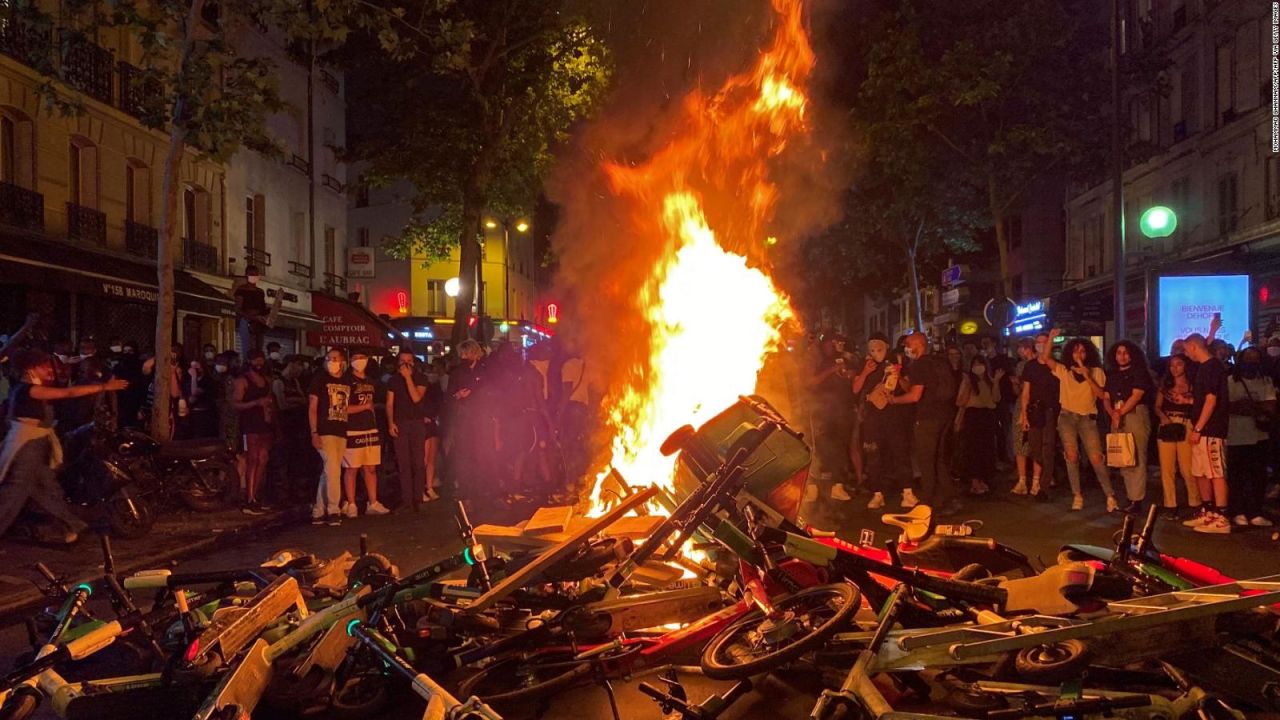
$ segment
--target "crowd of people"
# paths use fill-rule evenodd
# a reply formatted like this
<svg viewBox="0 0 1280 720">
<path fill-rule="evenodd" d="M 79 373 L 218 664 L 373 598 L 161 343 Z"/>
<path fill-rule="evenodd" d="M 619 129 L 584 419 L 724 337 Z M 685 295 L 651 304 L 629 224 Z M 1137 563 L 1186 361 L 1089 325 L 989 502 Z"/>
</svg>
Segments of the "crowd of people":
<svg viewBox="0 0 1280 720">
<path fill-rule="evenodd" d="M 1246 333 L 1238 350 L 1215 336 L 1221 322 L 1215 318 L 1208 335 L 1194 334 L 1173 343 L 1171 354 L 1150 365 L 1141 346 L 1123 339 L 1102 352 L 1089 338 L 1063 338 L 1058 330 L 1016 339 L 1008 352 L 992 337 L 969 338 L 958 344 L 936 349 L 922 333 L 907 334 L 892 344 L 883 334 L 872 334 L 860 354 L 839 334 L 809 335 L 808 405 L 819 466 L 805 498 L 849 502 L 857 489 L 869 493 L 868 509 L 882 508 L 896 495 L 905 509 L 926 501 L 943 515 L 959 512 L 961 493 L 975 498 L 993 493 L 1004 469 L 1014 470 L 1007 492 L 1046 501 L 1067 496 L 1071 512 L 1086 509 L 1086 489 L 1099 491 L 1107 512 L 1135 510 L 1148 499 L 1149 466 L 1159 465 L 1159 501 L 1166 517 L 1204 533 L 1229 533 L 1234 528 L 1271 526 L 1264 504 L 1280 476 L 1280 424 L 1276 424 L 1276 388 L 1280 383 L 1280 334 L 1259 347 Z M 1057 490 L 1060 465 L 1066 476 L 1066 493 Z"/>
<path fill-rule="evenodd" d="M 583 448 L 587 409 L 582 360 L 567 356 L 551 341 L 522 352 L 503 340 L 490 352 L 474 339 L 460 343 L 453 366 L 440 356 L 429 360 L 406 343 L 391 354 L 373 347 L 331 347 L 320 357 L 283 353 L 279 343 L 261 344 L 270 312 L 252 267 L 235 292 L 241 353 L 204 344 L 197 357 L 188 357 L 182 346 L 170 347 L 169 395 L 172 422 L 166 441 L 221 442 L 235 452 L 242 482 L 242 510 L 248 514 L 265 514 L 273 505 L 308 500 L 314 524 L 336 525 L 360 513 L 383 516 L 396 506 L 411 510 L 440 498 L 443 488 L 483 502 L 530 491 L 550 494 L 567 481 L 558 439 L 568 434 Z M 66 524 L 70 543 L 84 530 L 84 523 L 68 508 L 55 471 L 61 461 L 59 435 L 91 422 L 148 430 L 156 378 L 156 360 L 135 341 L 111 338 L 103 351 L 92 337 L 77 344 L 34 337 L 39 318 L 34 315 L 0 347 L 4 371 L 0 393 L 8 429 L 0 460 L 0 536 L 29 503 Z M 394 457 L 396 484 L 381 485 L 393 475 L 381 470 Z"/>
</svg>

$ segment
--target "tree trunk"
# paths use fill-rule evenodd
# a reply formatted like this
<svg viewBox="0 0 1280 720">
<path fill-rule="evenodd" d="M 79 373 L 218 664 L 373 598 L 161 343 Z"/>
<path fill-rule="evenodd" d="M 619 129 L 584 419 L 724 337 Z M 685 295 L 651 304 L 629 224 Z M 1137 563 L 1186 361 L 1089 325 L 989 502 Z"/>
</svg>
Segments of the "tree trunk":
<svg viewBox="0 0 1280 720">
<path fill-rule="evenodd" d="M 173 344 L 173 333 L 175 310 L 174 281 L 174 251 L 180 240 L 178 207 L 179 201 L 181 161 L 185 152 L 186 127 L 184 120 L 186 109 L 179 98 L 174 104 L 171 120 L 169 142 L 162 173 L 162 199 L 156 263 L 158 296 L 157 323 L 154 339 L 155 364 L 153 374 L 154 396 L 151 421 L 151 435 L 159 440 L 166 440 L 170 438 L 172 420 L 170 410 L 171 393 L 170 380 L 173 370 L 170 358 L 170 349 Z M 192 0 L 183 29 L 183 42 L 178 59 L 179 74 L 184 71 L 190 58 L 204 0 Z"/>
<path fill-rule="evenodd" d="M 476 238 L 477 229 L 480 225 L 483 203 L 477 198 L 466 196 L 463 201 L 460 238 L 460 260 L 458 276 L 459 288 L 455 302 L 454 325 L 452 336 L 452 345 L 455 352 L 459 344 L 469 336 L 469 323 L 478 288 L 475 283 L 480 257 L 480 248 Z"/>
<path fill-rule="evenodd" d="M 1010 250 L 1008 244 L 1007 229 L 1005 225 L 1006 216 L 1003 207 L 998 201 L 995 178 L 988 174 L 988 197 L 990 214 L 994 224 L 999 263 L 1002 290 L 1005 297 L 1016 302 L 1022 299 L 1013 297 L 1012 278 L 1010 274 Z"/>
<path fill-rule="evenodd" d="M 179 177 L 185 145 L 184 138 L 185 128 L 175 124 L 171 129 L 168 149 L 164 161 L 162 183 L 162 200 L 156 264 L 158 293 L 157 324 L 154 339 L 155 362 L 153 379 L 154 387 L 154 398 L 151 422 L 151 434 L 161 440 L 170 438 L 170 379 L 172 372 L 169 350 L 173 343 L 174 308 L 174 251 L 180 240 L 178 215 L 179 195 Z"/>
</svg>

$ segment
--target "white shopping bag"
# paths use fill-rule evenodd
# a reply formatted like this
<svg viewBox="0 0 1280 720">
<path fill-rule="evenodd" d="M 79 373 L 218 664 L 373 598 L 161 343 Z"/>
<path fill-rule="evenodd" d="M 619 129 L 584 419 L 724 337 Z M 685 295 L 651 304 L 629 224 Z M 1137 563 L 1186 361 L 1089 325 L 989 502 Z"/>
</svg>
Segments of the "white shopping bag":
<svg viewBox="0 0 1280 720">
<path fill-rule="evenodd" d="M 1134 437 L 1132 433 L 1122 432 L 1115 432 L 1106 434 L 1106 458 L 1108 467 L 1119 468 L 1127 468 L 1136 466 L 1136 454 Z"/>
</svg>

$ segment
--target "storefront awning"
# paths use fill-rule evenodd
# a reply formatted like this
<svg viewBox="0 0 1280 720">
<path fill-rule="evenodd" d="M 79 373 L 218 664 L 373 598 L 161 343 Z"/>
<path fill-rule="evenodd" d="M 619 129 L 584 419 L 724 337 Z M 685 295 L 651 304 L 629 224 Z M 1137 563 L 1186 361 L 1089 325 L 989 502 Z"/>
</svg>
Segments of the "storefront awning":
<svg viewBox="0 0 1280 720">
<path fill-rule="evenodd" d="M 323 324 L 319 332 L 308 332 L 308 344 L 315 346 L 365 346 L 386 349 L 399 343 L 400 333 L 387 322 L 358 303 L 316 291 L 312 296 L 312 311 L 321 318 Z"/>
<path fill-rule="evenodd" d="M 21 236 L 0 235 L 0 276 L 12 282 L 35 287 L 56 288 L 85 295 L 98 296 L 111 300 L 154 305 L 158 298 L 156 271 L 153 265 L 64 243 Z M 175 306 L 179 309 L 216 315 L 231 301 L 225 294 L 184 271 L 175 270 Z"/>
</svg>

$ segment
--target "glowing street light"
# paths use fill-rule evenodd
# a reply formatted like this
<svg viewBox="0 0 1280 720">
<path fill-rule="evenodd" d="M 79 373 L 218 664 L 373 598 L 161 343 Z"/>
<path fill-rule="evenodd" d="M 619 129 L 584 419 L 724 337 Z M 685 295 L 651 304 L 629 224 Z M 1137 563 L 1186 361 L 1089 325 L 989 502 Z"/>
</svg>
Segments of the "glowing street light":
<svg viewBox="0 0 1280 720">
<path fill-rule="evenodd" d="M 517 222 L 515 227 L 518 232 L 522 233 L 526 232 L 529 228 L 528 222 L 522 220 Z"/>
<path fill-rule="evenodd" d="M 1153 206 L 1144 212 L 1139 221 L 1139 226 L 1142 233 L 1149 238 L 1166 238 L 1175 232 L 1177 225 L 1177 217 L 1172 209 L 1162 206 Z"/>
<path fill-rule="evenodd" d="M 455 277 L 445 280 L 444 289 L 446 295 L 451 298 L 456 298 L 458 294 L 460 285 L 459 278 Z"/>
<path fill-rule="evenodd" d="M 485 223 L 485 227 L 489 229 L 493 229 L 497 228 L 498 224 L 495 220 L 487 220 Z"/>
</svg>

